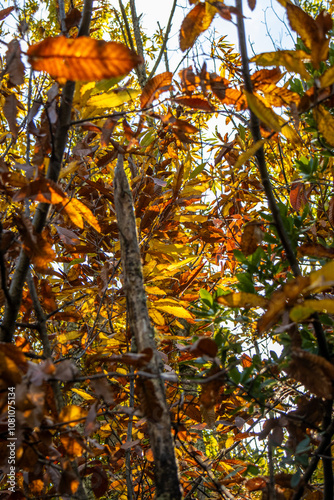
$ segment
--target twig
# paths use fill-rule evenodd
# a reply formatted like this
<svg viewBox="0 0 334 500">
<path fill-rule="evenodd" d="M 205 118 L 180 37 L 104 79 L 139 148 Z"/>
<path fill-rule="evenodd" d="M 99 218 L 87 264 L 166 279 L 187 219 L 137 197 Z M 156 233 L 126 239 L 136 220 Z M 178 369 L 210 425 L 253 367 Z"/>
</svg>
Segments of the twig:
<svg viewBox="0 0 334 500">
<path fill-rule="evenodd" d="M 136 12 L 135 0 L 130 0 L 130 7 L 133 27 L 134 35 L 136 43 L 137 51 L 138 55 L 142 57 L 144 62 L 144 53 L 142 39 L 140 31 L 140 27 L 139 18 Z M 137 67 L 137 71 L 139 83 L 142 89 L 144 87 L 147 80 L 146 75 L 145 62 Z"/>
<path fill-rule="evenodd" d="M 166 29 L 166 30 L 161 48 L 159 54 L 151 71 L 148 77 L 148 80 L 152 78 L 154 75 L 166 50 L 166 48 L 168 40 L 172 25 L 172 21 L 175 11 L 177 3 L 177 0 L 174 0 L 171 11 Z"/>
</svg>

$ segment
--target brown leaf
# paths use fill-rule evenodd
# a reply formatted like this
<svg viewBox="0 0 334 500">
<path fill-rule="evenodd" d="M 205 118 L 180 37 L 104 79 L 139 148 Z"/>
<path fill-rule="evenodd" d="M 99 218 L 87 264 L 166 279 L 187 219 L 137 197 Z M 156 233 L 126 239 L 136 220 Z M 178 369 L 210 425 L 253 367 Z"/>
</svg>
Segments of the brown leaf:
<svg viewBox="0 0 334 500">
<path fill-rule="evenodd" d="M 201 337 L 189 348 L 189 352 L 197 356 L 204 356 L 202 355 L 209 356 L 210 358 L 214 358 L 217 354 L 218 350 L 217 344 L 211 338 L 207 337 Z"/>
<path fill-rule="evenodd" d="M 18 40 L 14 39 L 8 44 L 8 48 L 6 54 L 6 71 L 9 75 L 8 88 L 24 83 L 24 73 L 25 67 L 21 60 L 21 50 L 20 45 Z"/>
<path fill-rule="evenodd" d="M 109 484 L 108 477 L 105 471 L 101 466 L 98 466 L 93 468 L 89 468 L 89 472 L 92 471 L 91 482 L 91 488 L 95 496 L 95 498 L 100 498 L 105 495 L 109 488 Z"/>
<path fill-rule="evenodd" d="M 212 21 L 216 11 L 216 9 L 207 9 L 207 2 L 203 3 L 199 3 L 191 10 L 183 21 L 180 31 L 180 47 L 183 52 L 192 47 L 195 41 L 199 35 L 208 29 Z"/>
<path fill-rule="evenodd" d="M 306 243 L 298 247 L 298 253 L 303 256 L 312 256 L 320 258 L 328 258 L 333 259 L 334 257 L 334 248 L 329 248 L 317 243 Z"/>
<path fill-rule="evenodd" d="M 112 405 L 114 401 L 112 387 L 105 378 L 101 378 L 101 379 L 92 380 L 91 382 L 91 386 L 92 386 L 95 392 L 98 397 L 102 397 L 106 404 L 108 405 Z"/>
<path fill-rule="evenodd" d="M 254 221 L 245 225 L 243 231 L 240 244 L 241 250 L 245 256 L 252 255 L 258 247 L 262 241 L 264 234 L 261 228 L 262 224 L 256 221 Z"/>
<path fill-rule="evenodd" d="M 285 371 L 287 372 L 289 376 L 302 383 L 305 387 L 308 390 L 317 396 L 327 399 L 332 399 L 333 395 L 332 381 L 334 380 L 334 365 L 322 357 L 303 350 L 298 348 L 292 352 L 290 364 Z"/>
<path fill-rule="evenodd" d="M 75 26 L 79 26 L 81 19 L 82 15 L 80 10 L 75 8 L 71 8 L 67 14 L 65 20 L 66 29 L 68 30 L 73 27 Z"/>
<path fill-rule="evenodd" d="M 254 10 L 256 5 L 256 0 L 248 0 L 248 5 L 251 10 Z"/>
<path fill-rule="evenodd" d="M 111 135 L 117 124 L 118 120 L 114 118 L 110 117 L 108 118 L 107 118 L 103 125 L 102 130 L 100 142 L 102 148 L 106 148 L 108 146 L 110 139 Z"/>
<path fill-rule="evenodd" d="M 97 81 L 125 75 L 130 72 L 133 68 L 142 63 L 142 58 L 130 50 L 125 45 L 115 42 L 106 42 L 102 40 L 97 40 L 87 37 L 80 37 L 72 39 L 61 36 L 62 37 L 48 38 L 37 44 L 30 46 L 27 52 L 29 62 L 35 70 L 48 72 L 52 77 L 64 80 L 80 81 Z"/>
<path fill-rule="evenodd" d="M 255 491 L 261 490 L 265 488 L 267 483 L 263 477 L 255 477 L 257 478 L 252 478 L 246 481 L 245 485 L 246 487 L 250 492 Z"/>
<path fill-rule="evenodd" d="M 301 181 L 297 181 L 292 183 L 290 191 L 290 202 L 293 209 L 298 212 L 301 208 L 303 204 L 304 185 Z"/>
<path fill-rule="evenodd" d="M 142 109 L 148 107 L 152 103 L 154 99 L 157 99 L 160 94 L 170 89 L 173 75 L 171 72 L 165 72 L 157 75 L 153 78 L 148 81 L 143 89 L 142 93 L 140 97 L 141 107 Z"/>
<path fill-rule="evenodd" d="M 186 97 L 178 97 L 172 100 L 174 101 L 178 104 L 179 104 L 195 109 L 197 109 L 209 112 L 214 112 L 215 108 L 210 104 L 208 100 L 198 96 L 194 97 L 188 97 L 184 96 Z"/>
<path fill-rule="evenodd" d="M 14 9 L 16 7 L 12 6 L 1 10 L 0 11 L 0 21 L 1 21 L 7 17 Z"/>
<path fill-rule="evenodd" d="M 332 27 L 332 20 L 330 14 L 322 11 L 315 20 L 301 8 L 295 5 L 288 3 L 286 7 L 289 21 L 291 28 L 298 33 L 306 46 L 311 52 L 312 61 L 315 67 L 318 68 L 321 61 L 323 61 L 328 57 L 329 43 L 329 38 L 326 36 Z"/>
<path fill-rule="evenodd" d="M 55 259 L 56 255 L 52 248 L 52 244 L 48 241 L 47 230 L 43 231 L 43 234 L 38 234 L 35 229 L 30 220 L 24 217 L 20 218 L 22 219 L 17 218 L 16 221 L 21 237 L 24 251 L 31 260 L 37 271 L 42 272 L 48 268 L 48 264 Z"/>
<path fill-rule="evenodd" d="M 16 122 L 17 110 L 19 103 L 17 99 L 15 94 L 10 94 L 5 96 L 5 103 L 3 107 L 3 112 L 7 120 L 9 127 L 10 131 L 12 134 L 14 140 L 18 139 L 17 138 L 18 132 L 18 126 Z"/>
</svg>

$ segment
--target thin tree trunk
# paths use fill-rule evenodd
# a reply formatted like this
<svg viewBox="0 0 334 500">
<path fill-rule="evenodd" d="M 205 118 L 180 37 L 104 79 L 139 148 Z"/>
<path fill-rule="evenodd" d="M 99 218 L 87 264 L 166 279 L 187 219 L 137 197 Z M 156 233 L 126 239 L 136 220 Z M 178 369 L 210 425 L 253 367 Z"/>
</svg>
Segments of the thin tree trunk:
<svg viewBox="0 0 334 500">
<path fill-rule="evenodd" d="M 144 370 L 155 375 L 155 378 L 138 377 L 139 396 L 143 411 L 147 419 L 150 442 L 154 458 L 154 470 L 157 500 L 177 500 L 182 498 L 171 430 L 170 415 L 165 396 L 164 384 L 160 376 L 161 370 L 161 361 L 154 342 L 154 333 L 148 313 L 142 271 L 140 251 L 137 236 L 132 194 L 123 166 L 123 156 L 119 154 L 114 180 L 114 197 L 121 247 L 121 256 L 124 279 L 124 288 L 126 296 L 128 321 L 131 332 L 135 339 L 138 353 L 146 353 L 147 359 Z"/>
</svg>

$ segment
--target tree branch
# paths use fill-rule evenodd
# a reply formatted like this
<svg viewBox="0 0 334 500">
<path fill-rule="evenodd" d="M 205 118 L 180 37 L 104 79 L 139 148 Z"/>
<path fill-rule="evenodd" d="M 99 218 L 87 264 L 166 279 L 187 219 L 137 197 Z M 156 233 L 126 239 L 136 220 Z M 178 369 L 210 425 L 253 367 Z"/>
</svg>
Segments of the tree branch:
<svg viewBox="0 0 334 500">
<path fill-rule="evenodd" d="M 177 0 L 174 0 L 171 11 L 166 30 L 162 45 L 159 54 L 151 71 L 149 75 L 148 80 L 150 80 L 154 75 L 166 50 L 166 48 L 168 40 L 172 25 L 172 21 L 175 11 L 177 3 Z"/>
<path fill-rule="evenodd" d="M 275 199 L 266 164 L 263 146 L 256 152 L 256 156 L 261 179 L 268 202 L 278 234 L 286 254 L 288 261 L 295 276 L 301 275 L 301 273 L 294 250 L 288 235 L 285 229 L 281 215 Z M 249 93 L 253 92 L 252 84 L 250 76 L 247 51 L 244 23 L 242 12 L 242 0 L 236 0 L 236 6 L 240 13 L 237 17 L 237 22 L 240 52 L 242 60 L 242 69 L 245 88 Z M 262 139 L 261 135 L 259 121 L 256 115 L 250 109 L 250 127 L 254 143 Z"/>
<path fill-rule="evenodd" d="M 139 18 L 136 12 L 135 0 L 130 0 L 130 7 L 133 26 L 134 35 L 136 43 L 137 51 L 138 55 L 142 57 L 144 62 L 144 53 L 142 39 L 140 31 L 140 27 Z M 146 73 L 145 62 L 138 66 L 138 75 L 139 83 L 142 89 L 144 87 L 147 80 Z"/>
</svg>

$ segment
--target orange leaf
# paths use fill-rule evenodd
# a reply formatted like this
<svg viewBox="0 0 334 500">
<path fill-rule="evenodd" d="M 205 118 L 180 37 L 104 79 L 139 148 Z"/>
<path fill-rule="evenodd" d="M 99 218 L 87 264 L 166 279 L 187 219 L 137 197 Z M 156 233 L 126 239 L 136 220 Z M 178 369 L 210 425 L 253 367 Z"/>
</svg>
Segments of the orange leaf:
<svg viewBox="0 0 334 500">
<path fill-rule="evenodd" d="M 178 97 L 173 100 L 179 104 L 190 107 L 190 108 L 197 109 L 209 112 L 213 112 L 214 111 L 214 107 L 205 99 L 201 97 Z"/>
<path fill-rule="evenodd" d="M 302 206 L 303 203 L 304 185 L 302 182 L 297 181 L 292 183 L 290 193 L 290 203 L 294 210 L 298 212 Z"/>
<path fill-rule="evenodd" d="M 153 100 L 157 98 L 160 94 L 168 90 L 169 90 L 171 83 L 173 74 L 170 72 L 164 72 L 156 76 L 148 81 L 145 86 L 143 90 L 140 98 L 141 104 L 142 109 L 146 107 L 151 104 Z"/>
<path fill-rule="evenodd" d="M 80 81 L 97 81 L 125 75 L 130 72 L 133 68 L 142 62 L 142 58 L 130 50 L 125 45 L 115 42 L 106 42 L 102 40 L 97 40 L 86 37 L 79 37 L 75 39 L 69 39 L 62 36 L 54 38 L 50 37 L 35 45 L 30 46 L 27 52 L 30 63 L 35 70 L 48 72 L 52 77 L 64 80 Z"/>
<path fill-rule="evenodd" d="M 192 47 L 195 41 L 202 32 L 206 31 L 209 27 L 215 14 L 216 10 L 206 8 L 206 3 L 199 3 L 190 11 L 184 20 L 181 27 L 180 34 L 180 47 L 183 52 Z"/>
</svg>

